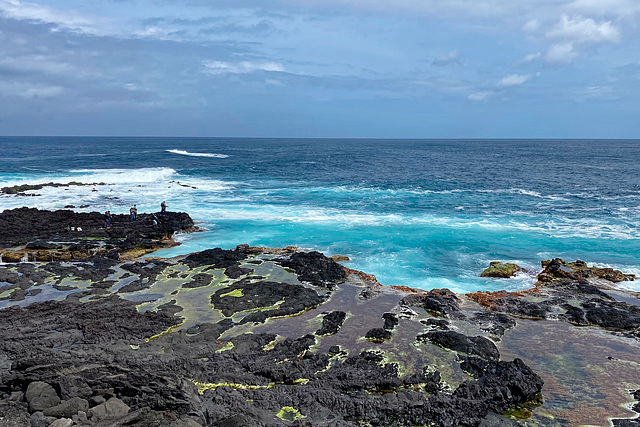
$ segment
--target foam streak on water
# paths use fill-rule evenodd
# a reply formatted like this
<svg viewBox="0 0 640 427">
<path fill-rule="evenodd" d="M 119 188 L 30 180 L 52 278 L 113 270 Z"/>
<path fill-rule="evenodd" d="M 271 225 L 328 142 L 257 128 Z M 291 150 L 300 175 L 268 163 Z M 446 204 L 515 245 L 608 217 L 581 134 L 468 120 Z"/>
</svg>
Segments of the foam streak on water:
<svg viewBox="0 0 640 427">
<path fill-rule="evenodd" d="M 166 200 L 170 210 L 187 211 L 207 232 L 178 236 L 184 245 L 158 253 L 166 257 L 217 246 L 228 248 L 243 243 L 268 246 L 294 245 L 351 257 L 348 266 L 375 274 L 382 283 L 426 288 L 447 287 L 459 292 L 505 288 L 515 290 L 530 286 L 534 280 L 529 274 L 506 280 L 480 279 L 478 274 L 493 260 L 511 261 L 536 272 L 542 258 L 558 257 L 610 265 L 629 273 L 640 272 L 640 180 L 633 166 L 640 162 L 640 144 L 636 141 L 461 141 L 301 140 L 104 138 L 0 138 L 0 186 L 74 181 L 100 185 L 76 186 L 30 190 L 39 197 L 0 196 L 0 210 L 27 205 L 56 210 L 72 203 L 77 211 L 106 211 L 125 213 L 136 202 L 139 212 L 159 211 L 159 202 Z M 640 290 L 638 283 L 626 282 L 624 287 Z"/>
</svg>

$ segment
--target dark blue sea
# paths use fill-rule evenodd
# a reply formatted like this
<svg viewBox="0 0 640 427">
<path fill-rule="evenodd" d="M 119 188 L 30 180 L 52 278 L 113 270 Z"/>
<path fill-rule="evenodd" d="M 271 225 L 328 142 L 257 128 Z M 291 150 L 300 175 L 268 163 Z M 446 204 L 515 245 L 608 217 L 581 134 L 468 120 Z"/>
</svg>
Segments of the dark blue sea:
<svg viewBox="0 0 640 427">
<path fill-rule="evenodd" d="M 170 210 L 189 212 L 206 232 L 178 236 L 183 245 L 153 255 L 172 256 L 212 247 L 230 248 L 242 243 L 275 247 L 292 245 L 350 257 L 349 267 L 375 274 L 381 283 L 429 289 L 447 287 L 457 292 L 528 288 L 535 280 L 531 273 L 508 279 L 483 279 L 478 276 L 491 260 L 511 261 L 537 272 L 541 260 L 556 257 L 614 267 L 640 276 L 640 140 L 409 140 L 190 138 L 0 137 L 0 186 L 30 183 L 81 181 L 108 185 L 36 189 L 37 197 L 0 196 L 0 210 L 22 206 L 56 209 L 69 205 L 89 205 L 75 210 L 125 213 L 136 202 L 139 212 L 158 211 L 161 200 L 166 200 Z M 633 281 L 620 286 L 640 290 Z"/>
</svg>

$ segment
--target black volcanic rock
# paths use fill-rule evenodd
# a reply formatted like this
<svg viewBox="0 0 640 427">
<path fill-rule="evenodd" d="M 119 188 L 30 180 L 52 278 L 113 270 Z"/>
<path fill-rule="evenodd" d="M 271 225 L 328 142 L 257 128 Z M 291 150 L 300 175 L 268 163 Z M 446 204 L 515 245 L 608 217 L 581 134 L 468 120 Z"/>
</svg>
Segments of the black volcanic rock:
<svg viewBox="0 0 640 427">
<path fill-rule="evenodd" d="M 446 317 L 446 316 L 457 315 L 460 311 L 458 302 L 458 298 L 454 293 L 447 289 L 438 289 L 430 291 L 426 294 L 416 294 L 407 296 L 401 300 L 401 304 L 409 306 L 415 306 L 423 308 L 429 313 L 435 316 Z"/>
<path fill-rule="evenodd" d="M 388 312 L 382 315 L 384 322 L 383 328 L 387 330 L 393 330 L 399 323 L 399 319 L 397 314 Z"/>
<path fill-rule="evenodd" d="M 316 335 L 326 335 L 333 334 L 337 333 L 340 328 L 344 322 L 346 318 L 346 313 L 343 311 L 333 311 L 323 316 L 322 327 L 316 331 Z"/>
<path fill-rule="evenodd" d="M 262 322 L 269 317 L 278 316 L 286 316 L 298 313 L 320 304 L 324 301 L 315 291 L 304 286 L 266 281 L 253 282 L 243 279 L 223 289 L 219 290 L 211 296 L 211 303 L 226 316 L 231 316 L 238 312 L 254 310 L 260 308 L 265 310 L 252 312 L 243 319 L 241 323 L 252 322 Z M 280 301 L 284 301 L 276 307 L 270 308 Z"/>
<path fill-rule="evenodd" d="M 472 355 L 476 355 L 484 359 L 491 361 L 498 360 L 500 355 L 498 350 L 493 342 L 481 336 L 471 337 L 464 335 L 454 331 L 432 331 L 418 336 L 418 340 L 426 340 L 445 348 L 456 351 Z"/>
<path fill-rule="evenodd" d="M 88 238 L 100 238 L 104 239 L 115 238 L 121 239 L 139 237 L 139 238 L 158 239 L 169 237 L 178 231 L 190 229 L 194 224 L 188 214 L 184 213 L 167 212 L 167 214 L 159 216 L 160 221 L 158 226 L 154 227 L 151 222 L 151 215 L 145 214 L 140 214 L 135 222 L 131 223 L 128 215 L 113 215 L 112 225 L 111 229 L 104 229 L 105 222 L 104 215 L 98 212 L 84 213 L 79 213 L 67 210 L 48 211 L 25 207 L 0 212 L 0 247 L 8 247 L 27 244 L 31 242 L 52 240 L 64 242 L 75 241 Z M 81 227 L 81 231 L 74 230 Z"/>
<path fill-rule="evenodd" d="M 634 274 L 625 274 L 620 271 L 609 268 L 590 267 L 583 261 L 578 260 L 574 262 L 567 262 L 561 258 L 556 258 L 549 261 L 542 261 L 542 266 L 544 269 L 538 276 L 538 280 L 542 282 L 553 282 L 559 279 L 583 280 L 589 278 L 599 278 L 614 282 L 620 282 L 624 281 L 635 280 Z"/>
<path fill-rule="evenodd" d="M 300 281 L 310 282 L 317 286 L 326 286 L 331 288 L 336 284 L 345 280 L 346 274 L 343 267 L 333 260 L 318 252 L 298 252 L 294 253 L 287 259 L 278 260 L 280 265 L 293 269 L 296 273 Z"/>
<path fill-rule="evenodd" d="M 220 248 L 215 248 L 191 254 L 184 259 L 183 262 L 192 268 L 200 266 L 210 266 L 213 268 L 228 268 L 234 266 L 238 266 L 239 262 L 247 258 L 247 254 L 239 251 L 229 250 L 224 250 Z"/>
<path fill-rule="evenodd" d="M 386 340 L 391 338 L 392 334 L 389 330 L 382 328 L 373 328 L 366 333 L 365 338 L 374 342 L 381 343 Z"/>
</svg>

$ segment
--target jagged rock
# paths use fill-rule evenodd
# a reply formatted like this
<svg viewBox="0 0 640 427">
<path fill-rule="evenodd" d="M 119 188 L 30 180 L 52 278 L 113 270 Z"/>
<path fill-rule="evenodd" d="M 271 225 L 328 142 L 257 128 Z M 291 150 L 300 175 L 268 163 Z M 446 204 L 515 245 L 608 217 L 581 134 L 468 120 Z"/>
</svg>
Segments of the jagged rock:
<svg viewBox="0 0 640 427">
<path fill-rule="evenodd" d="M 424 325 L 430 326 L 436 329 L 445 330 L 449 330 L 449 326 L 450 324 L 448 320 L 435 318 L 430 318 L 425 320 L 421 320 L 421 323 L 426 324 Z"/>
<path fill-rule="evenodd" d="M 516 326 L 516 322 L 513 318 L 501 313 L 481 312 L 477 312 L 470 320 L 470 321 L 479 325 L 484 330 L 494 335 L 499 336 L 504 335 L 505 331 Z"/>
<path fill-rule="evenodd" d="M 91 407 L 96 406 L 102 404 L 106 402 L 106 400 L 103 396 L 97 395 L 99 396 L 94 396 L 89 399 L 90 405 Z"/>
<path fill-rule="evenodd" d="M 397 314 L 388 312 L 382 315 L 383 321 L 384 319 L 384 324 L 383 328 L 387 330 L 393 330 L 399 323 L 399 319 Z"/>
<path fill-rule="evenodd" d="M 538 280 L 544 283 L 553 282 L 560 279 L 582 280 L 593 277 L 607 280 L 613 282 L 619 282 L 631 280 L 635 280 L 635 275 L 622 273 L 621 271 L 610 268 L 606 268 L 590 267 L 583 261 L 578 260 L 572 263 L 562 260 L 564 259 L 556 258 L 552 260 L 542 261 L 542 266 L 544 269 L 538 276 Z"/>
<path fill-rule="evenodd" d="M 454 293 L 447 289 L 436 289 L 424 294 L 419 295 L 415 294 L 404 297 L 400 303 L 407 306 L 414 306 L 421 307 L 431 314 L 435 316 L 445 317 L 446 316 L 456 315 L 459 311 L 458 297 Z"/>
<path fill-rule="evenodd" d="M 233 265 L 228 267 L 225 269 L 225 275 L 228 277 L 233 279 L 237 279 L 241 277 L 252 273 L 253 271 L 252 269 L 244 268 L 242 268 L 237 265 Z"/>
<path fill-rule="evenodd" d="M 382 328 L 373 328 L 366 333 L 365 338 L 372 341 L 379 343 L 391 338 L 393 334 L 389 330 Z"/>
<path fill-rule="evenodd" d="M 285 301 L 277 307 L 269 310 L 252 312 L 244 318 L 241 322 L 261 322 L 272 316 L 285 316 L 299 313 L 309 308 L 318 306 L 323 300 L 315 291 L 301 285 L 264 281 L 254 282 L 244 279 L 218 291 L 211 296 L 211 302 L 215 308 L 221 310 L 225 316 L 230 316 L 237 312 L 261 308 L 267 308 L 283 300 Z"/>
<path fill-rule="evenodd" d="M 71 427 L 73 424 L 73 420 L 68 418 L 60 418 L 62 419 L 58 419 L 52 423 L 51 423 L 49 427 Z"/>
<path fill-rule="evenodd" d="M 92 424 L 92 422 L 88 420 L 87 412 L 83 411 L 78 411 L 78 413 L 77 414 L 72 416 L 72 420 L 73 420 L 75 424 L 85 425 L 90 424 Z"/>
<path fill-rule="evenodd" d="M 213 268 L 226 268 L 239 265 L 239 261 L 246 259 L 248 255 L 243 252 L 235 250 L 224 250 L 220 248 L 215 248 L 191 254 L 184 259 L 183 262 L 193 268 L 200 266 L 210 266 Z"/>
<path fill-rule="evenodd" d="M 337 333 L 340 328 L 344 322 L 346 318 L 346 313 L 342 311 L 334 311 L 324 315 L 322 323 L 322 327 L 316 331 L 316 335 L 326 335 L 333 334 Z"/>
<path fill-rule="evenodd" d="M 504 263 L 497 261 L 493 261 L 495 262 L 490 262 L 490 266 L 481 273 L 481 277 L 504 278 L 509 278 L 515 275 L 519 271 L 521 270 L 521 267 L 516 264 L 512 263 Z"/>
<path fill-rule="evenodd" d="M 112 397 L 104 403 L 94 407 L 89 410 L 88 415 L 90 416 L 91 420 L 95 422 L 104 420 L 121 418 L 129 413 L 130 408 L 121 400 L 115 397 Z"/>
<path fill-rule="evenodd" d="M 522 317 L 537 319 L 545 319 L 547 315 L 551 310 L 550 305 L 542 303 L 530 301 L 526 299 L 519 293 L 513 293 L 505 291 L 497 291 L 495 292 L 474 292 L 465 295 L 470 299 L 479 303 L 490 310 L 516 315 Z"/>
<path fill-rule="evenodd" d="M 32 414 L 29 421 L 30 421 L 30 426 L 33 427 L 48 427 L 50 423 L 49 423 L 47 419 L 41 411 L 37 411 Z"/>
<path fill-rule="evenodd" d="M 346 276 L 345 270 L 333 260 L 316 251 L 310 252 L 298 252 L 294 253 L 287 259 L 279 260 L 280 265 L 293 269 L 296 273 L 300 281 L 310 282 L 318 286 L 326 286 L 330 288 L 345 280 Z"/>
<path fill-rule="evenodd" d="M 43 412 L 45 416 L 52 416 L 58 418 L 66 417 L 70 418 L 77 414 L 79 411 L 85 412 L 89 409 L 89 405 L 88 401 L 79 397 L 74 397 L 70 399 L 65 401 L 64 401 L 58 405 L 45 409 Z"/>
<path fill-rule="evenodd" d="M 55 390 L 51 385 L 41 381 L 35 381 L 30 383 L 25 394 L 25 398 L 29 405 L 31 411 L 41 411 L 57 405 L 60 403 L 60 399 Z"/>
<path fill-rule="evenodd" d="M 261 427 L 265 425 L 261 420 L 254 418 L 241 414 L 235 414 L 228 417 L 221 419 L 216 422 L 212 424 L 212 427 L 241 427 L 250 426 Z"/>
<path fill-rule="evenodd" d="M 500 355 L 498 350 L 493 342 L 481 336 L 471 337 L 464 335 L 454 331 L 432 331 L 418 336 L 418 340 L 422 341 L 427 340 L 435 344 L 443 347 L 452 350 L 472 355 L 476 355 L 484 359 L 491 361 L 498 360 Z"/>
<path fill-rule="evenodd" d="M 4 401 L 0 400 L 0 426 L 5 427 L 30 427 L 30 423 L 29 412 L 28 412 L 25 404 L 18 402 Z"/>
</svg>

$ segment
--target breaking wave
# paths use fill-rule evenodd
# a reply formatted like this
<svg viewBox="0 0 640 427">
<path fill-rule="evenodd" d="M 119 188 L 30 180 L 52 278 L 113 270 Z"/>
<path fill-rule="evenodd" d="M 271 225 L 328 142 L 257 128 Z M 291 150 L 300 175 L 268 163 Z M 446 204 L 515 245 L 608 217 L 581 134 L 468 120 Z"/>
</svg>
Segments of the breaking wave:
<svg viewBox="0 0 640 427">
<path fill-rule="evenodd" d="M 172 149 L 168 149 L 170 150 L 165 150 L 168 152 L 181 155 L 197 157 L 221 158 L 225 158 L 229 157 L 228 155 L 215 153 L 197 153 L 189 152 L 184 150 Z"/>
</svg>

